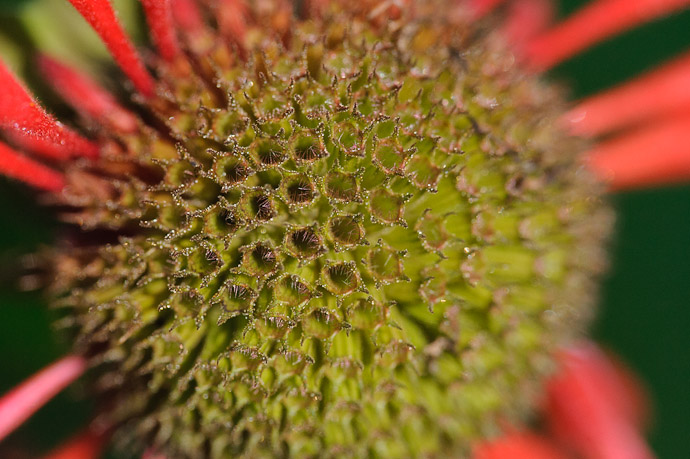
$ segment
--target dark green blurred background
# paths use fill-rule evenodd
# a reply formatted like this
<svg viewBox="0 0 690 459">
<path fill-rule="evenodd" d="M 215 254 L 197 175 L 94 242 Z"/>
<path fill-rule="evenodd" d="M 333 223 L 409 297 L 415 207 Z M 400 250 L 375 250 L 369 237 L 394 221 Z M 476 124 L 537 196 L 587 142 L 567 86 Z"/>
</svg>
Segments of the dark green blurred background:
<svg viewBox="0 0 690 459">
<path fill-rule="evenodd" d="M 611 200 L 618 212 L 617 235 L 611 246 L 612 269 L 605 283 L 600 314 L 594 326 L 594 335 L 630 365 L 646 384 L 653 402 L 653 422 L 649 436 L 654 450 L 660 458 L 690 458 L 690 185 L 671 188 L 614 195 Z M 0 394 L 67 351 L 66 345 L 55 338 L 49 326 L 50 318 L 38 293 L 20 293 L 5 282 L 16 268 L 16 257 L 50 242 L 58 226 L 52 212 L 37 205 L 31 191 L 0 177 Z M 690 11 L 645 26 L 599 46 L 559 67 L 551 75 L 569 84 L 575 97 L 582 97 L 625 80 L 690 48 Z M 29 445 L 37 451 L 43 451 L 78 429 L 89 415 L 89 401 L 79 399 L 78 391 L 72 390 L 62 394 L 9 439 L 10 443 Z M 561 0 L 561 14 L 568 14 L 587 1 L 581 0 Z M 17 9 L 18 0 L 0 0 L 0 14 Z"/>
</svg>

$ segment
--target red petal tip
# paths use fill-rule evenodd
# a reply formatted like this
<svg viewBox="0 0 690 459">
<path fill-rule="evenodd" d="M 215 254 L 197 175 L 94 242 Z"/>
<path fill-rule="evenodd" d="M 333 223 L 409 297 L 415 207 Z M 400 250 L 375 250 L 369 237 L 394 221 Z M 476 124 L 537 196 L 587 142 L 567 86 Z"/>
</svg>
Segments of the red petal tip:
<svg viewBox="0 0 690 459">
<path fill-rule="evenodd" d="M 535 39 L 529 44 L 527 52 L 530 62 L 536 70 L 546 70 L 575 55 L 579 52 L 597 43 L 642 23 L 683 8 L 690 5 L 690 0 L 597 0 L 592 2 L 563 22 Z"/>
<path fill-rule="evenodd" d="M 607 140 L 596 146 L 586 157 L 587 163 L 594 173 L 603 180 L 608 182 L 613 190 L 622 190 L 668 184 L 690 179 L 690 138 L 687 133 L 690 132 L 690 116 L 681 118 L 651 126 Z"/>
<path fill-rule="evenodd" d="M 171 0 L 141 0 L 143 5 L 148 24 L 150 29 L 153 40 L 161 56 L 164 59 L 169 62 L 173 61 L 179 53 L 179 48 L 175 29 L 173 19 Z"/>
<path fill-rule="evenodd" d="M 16 179 L 40 189 L 52 192 L 59 192 L 65 187 L 65 181 L 63 175 L 43 165 L 17 153 L 6 145 L 0 143 L 0 174 Z"/>
<path fill-rule="evenodd" d="M 146 97 L 152 97 L 155 93 L 153 80 L 141 61 L 132 44 L 122 28 L 108 0 L 69 0 L 76 10 L 84 17 L 105 43 L 115 60 L 134 85 L 136 89 Z"/>
<path fill-rule="evenodd" d="M 81 357 L 69 356 L 61 359 L 40 371 L 0 398 L 0 441 L 18 427 L 35 412 L 55 396 L 59 392 L 79 377 L 86 370 L 86 362 Z"/>
<path fill-rule="evenodd" d="M 629 397 L 630 391 L 623 384 L 624 380 L 618 376 L 617 370 L 601 351 L 589 344 L 584 344 L 561 353 L 560 357 L 561 369 L 547 384 L 546 415 L 550 427 L 557 438 L 577 451 L 584 457 L 595 459 L 651 459 L 653 456 L 637 429 L 637 421 L 633 412 L 632 405 L 637 402 Z"/>
<path fill-rule="evenodd" d="M 566 115 L 564 121 L 571 126 L 573 132 L 582 135 L 600 135 L 656 117 L 668 114 L 678 113 L 684 110 L 690 110 L 690 53 L 650 73 L 624 85 L 594 96 L 581 102 L 578 106 Z"/>
<path fill-rule="evenodd" d="M 56 449 L 42 459 L 96 459 L 100 457 L 105 445 L 106 441 L 105 435 L 96 433 L 91 430 L 87 430 L 78 434 Z"/>
</svg>

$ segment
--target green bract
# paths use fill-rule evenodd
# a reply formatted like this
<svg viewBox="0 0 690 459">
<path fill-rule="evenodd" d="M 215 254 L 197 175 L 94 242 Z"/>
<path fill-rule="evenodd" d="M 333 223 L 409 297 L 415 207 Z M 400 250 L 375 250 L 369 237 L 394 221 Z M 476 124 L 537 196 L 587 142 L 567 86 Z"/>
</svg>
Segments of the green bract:
<svg viewBox="0 0 690 459">
<path fill-rule="evenodd" d="M 160 75 L 159 97 L 147 107 L 157 115 L 141 118 L 147 136 L 112 133 L 111 153 L 97 163 L 74 166 L 66 216 L 83 224 L 94 237 L 56 252 L 55 302 L 66 310 L 66 323 L 76 334 L 79 350 L 91 358 L 107 421 L 114 424 L 123 438 L 158 447 L 172 457 L 348 457 L 437 457 L 465 453 L 472 440 L 492 432 L 497 419 L 523 415 L 539 377 L 549 368 L 550 351 L 576 333 L 589 311 L 607 223 L 606 211 L 599 201 L 599 189 L 576 159 L 582 145 L 555 127 L 561 104 L 556 92 L 521 72 L 495 35 L 462 19 L 445 17 L 443 2 L 431 2 L 416 20 L 381 21 L 336 6 L 320 21 L 296 19 L 290 38 L 276 37 L 268 30 L 251 30 L 246 62 L 217 50 L 198 55 L 198 65 L 184 80 Z M 99 192 L 89 195 L 79 191 L 79 184 L 92 180 Z"/>
</svg>

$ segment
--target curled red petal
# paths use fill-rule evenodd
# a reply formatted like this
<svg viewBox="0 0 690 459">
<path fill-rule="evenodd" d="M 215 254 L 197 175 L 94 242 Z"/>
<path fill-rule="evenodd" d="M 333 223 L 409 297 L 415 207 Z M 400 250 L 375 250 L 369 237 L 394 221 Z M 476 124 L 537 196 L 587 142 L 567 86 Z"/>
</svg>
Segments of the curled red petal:
<svg viewBox="0 0 690 459">
<path fill-rule="evenodd" d="M 137 90 L 145 96 L 150 97 L 154 95 L 154 81 L 142 63 L 131 42 L 125 33 L 116 17 L 111 5 L 108 0 L 69 0 L 74 7 L 87 21 L 98 34 L 104 42 L 117 63 L 132 82 Z"/>
<path fill-rule="evenodd" d="M 679 112 L 683 110 L 690 110 L 690 53 L 656 70 L 631 82 L 585 100 L 567 114 L 565 119 L 575 133 L 583 135 L 599 135 L 656 117 L 666 114 Z"/>
<path fill-rule="evenodd" d="M 43 190 L 54 192 L 59 192 L 66 185 L 62 174 L 19 154 L 3 143 L 0 143 L 0 174 L 16 179 Z"/>
<path fill-rule="evenodd" d="M 566 459 L 566 456 L 559 451 L 556 446 L 546 439 L 535 434 L 520 432 L 511 432 L 500 438 L 491 441 L 487 441 L 473 448 L 473 459 Z"/>
<path fill-rule="evenodd" d="M 609 183 L 613 190 L 621 190 L 673 183 L 690 179 L 690 115 L 632 132 L 623 134 L 599 144 L 587 155 L 587 162 L 594 173 Z"/>
<path fill-rule="evenodd" d="M 616 369 L 601 351 L 592 345 L 583 344 L 561 353 L 559 357 L 561 367 L 558 373 L 548 382 L 545 415 L 552 431 L 559 440 L 568 445 L 584 457 L 591 459 L 651 459 L 653 455 L 639 432 L 629 406 L 630 400 L 626 400 L 627 388 L 620 386 L 621 380 L 615 376 Z"/>
<path fill-rule="evenodd" d="M 596 0 L 591 3 L 560 24 L 536 38 L 529 44 L 528 56 L 531 63 L 537 70 L 545 70 L 573 56 L 579 52 L 597 43 L 642 23 L 683 8 L 690 5 L 690 0 Z"/>
<path fill-rule="evenodd" d="M 171 6 L 171 0 L 141 0 L 152 37 L 161 57 L 169 62 L 175 59 L 179 52 L 179 48 L 175 31 Z"/>
<path fill-rule="evenodd" d="M 59 360 L 40 371 L 0 398 L 0 441 L 15 429 L 52 398 L 63 389 L 79 377 L 86 370 L 86 363 L 83 358 L 76 356 L 68 356 Z"/>
<path fill-rule="evenodd" d="M 0 127 L 8 130 L 21 131 L 23 136 L 36 138 L 55 145 L 52 156 L 58 156 L 64 159 L 70 155 L 80 155 L 94 157 L 98 155 L 98 146 L 60 123 L 42 109 L 27 91 L 7 68 L 0 61 L 0 87 L 4 90 L 0 100 Z"/>
<path fill-rule="evenodd" d="M 172 0 L 172 13 L 175 23 L 186 33 L 193 36 L 198 35 L 203 33 L 205 29 L 205 24 L 200 10 L 195 0 Z"/>
<path fill-rule="evenodd" d="M 106 441 L 105 435 L 97 433 L 90 429 L 81 432 L 47 455 L 42 459 L 96 459 L 100 457 Z"/>
<path fill-rule="evenodd" d="M 84 116 L 90 118 L 109 122 L 115 128 L 124 132 L 132 132 L 137 130 L 137 121 L 135 116 L 120 106 L 112 95 L 85 75 L 46 55 L 41 55 L 38 59 L 38 65 L 47 80 L 61 97 Z"/>
</svg>

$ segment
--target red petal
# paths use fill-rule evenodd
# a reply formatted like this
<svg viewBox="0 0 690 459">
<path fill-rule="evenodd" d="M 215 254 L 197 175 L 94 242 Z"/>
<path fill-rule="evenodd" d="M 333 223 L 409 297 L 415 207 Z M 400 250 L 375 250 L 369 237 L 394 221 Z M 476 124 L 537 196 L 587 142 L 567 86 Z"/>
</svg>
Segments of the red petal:
<svg viewBox="0 0 690 459">
<path fill-rule="evenodd" d="M 588 47 L 642 23 L 690 5 L 690 0 L 596 0 L 559 25 L 534 40 L 529 46 L 528 55 L 533 66 L 540 70 L 545 70 L 569 58 Z"/>
<path fill-rule="evenodd" d="M 6 145 L 0 143 L 0 174 L 14 178 L 41 189 L 54 192 L 59 192 L 65 185 L 62 174 L 17 153 Z"/>
<path fill-rule="evenodd" d="M 597 135 L 612 131 L 653 117 L 689 109 L 690 105 L 690 53 L 643 77 L 637 79 L 625 85 L 592 97 L 579 104 L 576 108 L 567 114 L 566 118 L 576 134 Z"/>
<path fill-rule="evenodd" d="M 554 16 L 555 10 L 552 0 L 523 0 L 511 3 L 507 19 L 502 30 L 513 46 L 521 53 L 528 42 L 548 27 L 551 23 Z"/>
<path fill-rule="evenodd" d="M 165 60 L 169 62 L 175 59 L 179 52 L 179 48 L 173 21 L 171 6 L 171 0 L 142 0 L 142 2 L 153 40 L 161 55 Z"/>
<path fill-rule="evenodd" d="M 217 7 L 217 18 L 219 27 L 222 34 L 229 39 L 237 43 L 242 44 L 247 31 L 247 23 L 248 9 L 244 0 L 219 0 Z"/>
<path fill-rule="evenodd" d="M 561 368 L 559 372 L 547 385 L 546 415 L 549 425 L 556 436 L 588 459 L 649 459 L 653 456 L 637 429 L 630 406 L 635 402 L 626 395 L 630 393 L 621 383 L 621 379 L 616 376 L 616 369 L 606 358 L 604 354 L 593 346 L 585 344 L 562 353 L 560 357 Z"/>
<path fill-rule="evenodd" d="M 58 161 L 65 160 L 71 156 L 69 151 L 62 145 L 56 143 L 48 139 L 32 136 L 21 130 L 17 130 L 5 129 L 4 132 L 8 140 L 22 151 L 26 151 L 45 158 Z"/>
<path fill-rule="evenodd" d="M 192 35 L 197 35 L 204 32 L 205 26 L 201 13 L 197 4 L 194 0 L 172 0 L 172 11 L 173 17 L 177 25 L 186 33 Z"/>
<path fill-rule="evenodd" d="M 498 439 L 479 445 L 473 449 L 473 459 L 566 459 L 565 455 L 559 452 L 557 448 L 548 440 L 534 434 L 518 432 L 512 432 Z"/>
<path fill-rule="evenodd" d="M 62 150 L 62 159 L 71 154 L 89 156 L 94 157 L 98 155 L 98 146 L 61 124 L 43 110 L 33 99 L 26 90 L 5 66 L 0 61 L 0 85 L 3 89 L 3 93 L 0 99 L 0 126 L 9 130 L 22 131 L 23 135 L 43 140 L 56 145 L 55 154 Z"/>
<path fill-rule="evenodd" d="M 80 433 L 66 442 L 57 449 L 44 457 L 44 459 L 96 459 L 100 457 L 106 440 L 104 435 L 97 434 L 89 429 Z"/>
<path fill-rule="evenodd" d="M 473 12 L 476 17 L 481 17 L 487 14 L 505 1 L 503 0 L 469 0 L 469 5 Z"/>
<path fill-rule="evenodd" d="M 690 116 L 648 127 L 632 133 L 627 133 L 606 141 L 595 147 L 589 154 L 587 160 L 593 171 L 605 181 L 609 181 L 612 188 L 618 190 L 665 184 L 686 180 L 690 178 Z"/>
<path fill-rule="evenodd" d="M 139 92 L 148 97 L 154 96 L 154 82 L 142 63 L 131 42 L 120 25 L 108 0 L 68 0 L 75 8 L 89 23 L 99 35 L 120 67 L 129 78 Z"/>
<path fill-rule="evenodd" d="M 40 371 L 0 398 L 0 441 L 4 438 L 21 424 L 59 392 L 80 376 L 86 370 L 86 362 L 81 357 L 69 356 L 61 359 Z"/>
<path fill-rule="evenodd" d="M 110 122 L 112 126 L 124 132 L 132 132 L 137 130 L 137 121 L 135 116 L 120 106 L 112 95 L 86 76 L 50 57 L 43 55 L 38 58 L 38 64 L 47 81 L 52 85 L 62 98 L 80 112 L 83 116 Z"/>
</svg>

